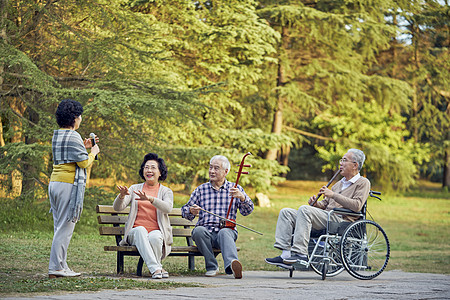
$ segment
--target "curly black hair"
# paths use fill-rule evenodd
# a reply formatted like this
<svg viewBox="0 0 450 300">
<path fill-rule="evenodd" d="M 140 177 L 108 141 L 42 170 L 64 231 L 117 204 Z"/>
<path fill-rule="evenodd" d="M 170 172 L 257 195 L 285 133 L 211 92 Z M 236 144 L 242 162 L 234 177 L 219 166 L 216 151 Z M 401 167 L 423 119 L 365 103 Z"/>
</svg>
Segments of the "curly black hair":
<svg viewBox="0 0 450 300">
<path fill-rule="evenodd" d="M 60 128 L 74 127 L 75 122 L 75 118 L 79 117 L 83 112 L 83 108 L 81 104 L 77 101 L 69 99 L 65 99 L 60 102 L 58 106 L 55 114 L 57 122 Z"/>
<path fill-rule="evenodd" d="M 144 181 L 145 179 L 143 172 L 146 162 L 150 160 L 156 160 L 158 164 L 158 168 L 160 172 L 160 176 L 157 181 L 164 181 L 167 177 L 167 167 L 164 160 L 161 158 L 155 153 L 149 153 L 145 155 L 139 171 L 139 174 Z"/>
</svg>

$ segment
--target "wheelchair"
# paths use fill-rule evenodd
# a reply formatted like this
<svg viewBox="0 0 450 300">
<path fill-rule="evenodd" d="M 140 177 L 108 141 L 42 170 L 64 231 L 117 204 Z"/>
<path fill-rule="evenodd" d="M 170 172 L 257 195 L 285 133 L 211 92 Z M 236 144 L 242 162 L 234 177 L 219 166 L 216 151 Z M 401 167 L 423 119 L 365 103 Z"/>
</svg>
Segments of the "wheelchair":
<svg viewBox="0 0 450 300">
<path fill-rule="evenodd" d="M 358 279 L 365 280 L 369 280 L 374 278 L 381 274 L 386 267 L 388 263 L 390 255 L 390 247 L 388 237 L 380 225 L 373 221 L 366 219 L 367 201 L 360 212 L 354 212 L 350 210 L 341 208 L 336 208 L 328 212 L 328 217 L 327 228 L 321 231 L 312 230 L 308 247 L 309 256 L 309 260 L 303 264 L 299 263 L 294 264 L 289 270 L 290 272 L 289 276 L 292 277 L 294 270 L 307 270 L 310 268 L 322 277 L 322 280 L 339 274 L 345 269 L 352 276 Z M 330 216 L 335 213 L 359 217 L 359 220 L 352 222 L 342 222 L 340 223 L 330 222 Z M 369 196 L 381 200 L 377 195 L 381 195 L 381 192 L 370 191 Z"/>
</svg>

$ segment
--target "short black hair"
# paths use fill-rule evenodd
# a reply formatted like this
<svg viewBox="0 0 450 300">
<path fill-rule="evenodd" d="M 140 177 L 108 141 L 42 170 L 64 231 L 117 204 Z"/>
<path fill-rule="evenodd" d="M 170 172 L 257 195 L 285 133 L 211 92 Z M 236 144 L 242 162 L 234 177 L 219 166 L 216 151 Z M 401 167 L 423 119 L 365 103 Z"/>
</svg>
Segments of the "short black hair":
<svg viewBox="0 0 450 300">
<path fill-rule="evenodd" d="M 160 172 L 160 176 L 157 181 L 164 181 L 167 177 L 167 167 L 164 160 L 161 158 L 155 153 L 149 153 L 145 155 L 139 171 L 139 174 L 144 181 L 145 179 L 143 172 L 146 162 L 150 160 L 156 160 L 158 164 L 158 168 Z"/>
<path fill-rule="evenodd" d="M 79 117 L 83 112 L 83 108 L 81 104 L 77 101 L 69 99 L 65 99 L 60 102 L 58 106 L 55 114 L 57 122 L 60 128 L 72 127 L 75 123 L 75 118 Z"/>
</svg>

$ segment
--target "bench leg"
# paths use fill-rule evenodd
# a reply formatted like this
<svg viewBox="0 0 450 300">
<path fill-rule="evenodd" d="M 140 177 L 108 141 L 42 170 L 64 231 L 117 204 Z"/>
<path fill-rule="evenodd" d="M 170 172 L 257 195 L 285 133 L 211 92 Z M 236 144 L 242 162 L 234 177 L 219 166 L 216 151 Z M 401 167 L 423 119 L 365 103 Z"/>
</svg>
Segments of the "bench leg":
<svg viewBox="0 0 450 300">
<path fill-rule="evenodd" d="M 124 256 L 122 252 L 118 251 L 117 254 L 117 273 L 119 274 L 123 273 L 124 269 Z"/>
<path fill-rule="evenodd" d="M 137 267 L 137 272 L 136 270 L 137 276 L 142 276 L 142 272 L 143 264 L 144 262 L 142 257 L 140 257 L 139 260 Z"/>
<path fill-rule="evenodd" d="M 190 270 L 195 270 L 195 256 L 188 256 L 188 265 Z"/>
</svg>

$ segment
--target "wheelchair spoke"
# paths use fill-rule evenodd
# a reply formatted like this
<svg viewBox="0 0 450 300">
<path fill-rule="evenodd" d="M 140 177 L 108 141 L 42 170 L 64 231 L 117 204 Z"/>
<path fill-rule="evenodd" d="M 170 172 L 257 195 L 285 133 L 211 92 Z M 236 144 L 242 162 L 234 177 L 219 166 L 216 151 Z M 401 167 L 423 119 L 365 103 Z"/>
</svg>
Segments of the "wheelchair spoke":
<svg viewBox="0 0 450 300">
<path fill-rule="evenodd" d="M 374 222 L 367 220 L 363 220 L 354 223 L 348 227 L 342 238 L 341 243 L 340 250 L 344 266 L 351 275 L 359 279 L 372 279 L 379 275 L 385 268 L 388 262 L 390 250 L 389 242 L 385 233 L 381 227 Z"/>
<path fill-rule="evenodd" d="M 319 275 L 324 276 L 323 272 L 324 268 L 324 262 L 327 258 L 329 261 L 327 268 L 325 268 L 326 272 L 325 277 L 330 277 L 335 276 L 342 272 L 344 269 L 341 259 L 339 245 L 340 238 L 332 235 L 328 236 L 328 239 L 325 239 L 325 234 L 319 238 L 314 239 L 310 239 L 310 243 L 308 247 L 309 256 L 311 257 L 311 261 L 310 265 L 313 270 Z M 327 240 L 326 246 L 325 248 L 325 240 Z M 319 245 L 316 243 L 323 243 Z"/>
</svg>

